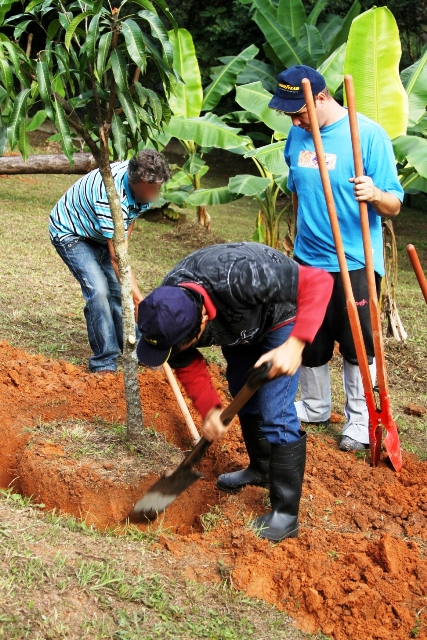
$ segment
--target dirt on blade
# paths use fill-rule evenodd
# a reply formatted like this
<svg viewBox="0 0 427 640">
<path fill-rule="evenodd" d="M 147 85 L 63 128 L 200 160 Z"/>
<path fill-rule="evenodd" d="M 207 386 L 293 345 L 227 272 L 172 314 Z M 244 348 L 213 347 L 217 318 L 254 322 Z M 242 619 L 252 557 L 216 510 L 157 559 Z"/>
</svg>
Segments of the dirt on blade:
<svg viewBox="0 0 427 640">
<path fill-rule="evenodd" d="M 215 488 L 216 475 L 247 464 L 244 447 L 235 423 L 224 440 L 212 446 L 200 467 L 204 476 L 167 509 L 163 523 L 166 532 L 159 536 L 157 544 L 185 563 L 185 576 L 206 583 L 227 580 L 234 587 L 286 610 L 304 631 L 321 632 L 337 640 L 353 638 L 399 640 L 411 637 L 426 638 L 427 550 L 427 466 L 413 455 L 405 453 L 403 471 L 396 475 L 384 456 L 376 470 L 370 467 L 366 458 L 340 452 L 327 431 L 308 436 L 308 459 L 300 513 L 301 529 L 299 538 L 275 545 L 256 537 L 249 526 L 251 519 L 268 509 L 268 491 L 250 486 L 237 495 L 225 495 Z M 122 374 L 101 378 L 87 373 L 84 368 L 28 354 L 0 342 L 0 468 L 2 488 L 14 481 L 16 488 L 46 506 L 87 519 L 99 527 L 117 526 L 136 499 L 166 470 L 175 465 L 189 445 L 189 436 L 171 391 L 162 373 L 146 370 L 139 375 L 147 428 L 147 450 L 140 455 L 127 447 L 123 439 L 124 401 Z M 215 384 L 224 395 L 227 386 L 220 369 L 210 365 Z"/>
</svg>

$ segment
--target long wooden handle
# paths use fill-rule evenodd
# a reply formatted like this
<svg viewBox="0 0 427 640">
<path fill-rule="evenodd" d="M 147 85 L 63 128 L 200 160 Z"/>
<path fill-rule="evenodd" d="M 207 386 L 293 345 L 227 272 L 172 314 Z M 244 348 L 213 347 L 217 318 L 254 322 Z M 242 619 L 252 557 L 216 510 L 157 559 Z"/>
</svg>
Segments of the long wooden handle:
<svg viewBox="0 0 427 640">
<path fill-rule="evenodd" d="M 302 83 L 309 119 L 311 131 L 313 138 L 323 188 L 340 270 L 345 295 L 348 314 L 358 362 L 360 369 L 363 386 L 367 402 L 375 404 L 373 393 L 373 389 L 362 331 L 350 279 L 337 215 L 327 166 L 311 89 L 310 81 L 305 78 Z"/>
<path fill-rule="evenodd" d="M 200 441 L 200 436 L 186 404 L 180 389 L 177 383 L 171 368 L 169 364 L 166 361 L 163 365 L 163 369 L 177 401 L 182 413 L 188 428 L 193 441 L 193 445 Z"/>
<path fill-rule="evenodd" d="M 425 300 L 427 304 L 427 281 L 425 276 L 414 245 L 408 244 L 406 248 L 410 260 L 419 284 Z"/>
<path fill-rule="evenodd" d="M 375 276 L 369 222 L 367 201 L 358 201 L 363 243 L 368 287 L 370 319 L 372 328 L 374 352 L 376 360 L 377 377 L 379 390 L 388 392 L 388 387 L 380 313 L 376 288 Z M 352 75 L 346 75 L 344 79 L 346 93 L 355 170 L 356 177 L 364 176 L 363 162 L 362 158 L 354 89 Z"/>
<path fill-rule="evenodd" d="M 268 381 L 268 375 L 271 368 L 271 362 L 267 361 L 259 367 L 251 369 L 247 382 L 225 409 L 221 413 L 220 418 L 224 425 L 228 425 L 237 413 L 260 387 Z M 201 460 L 207 450 L 212 443 L 202 436 L 197 444 L 183 461 L 180 466 L 182 468 L 190 468 Z"/>
</svg>

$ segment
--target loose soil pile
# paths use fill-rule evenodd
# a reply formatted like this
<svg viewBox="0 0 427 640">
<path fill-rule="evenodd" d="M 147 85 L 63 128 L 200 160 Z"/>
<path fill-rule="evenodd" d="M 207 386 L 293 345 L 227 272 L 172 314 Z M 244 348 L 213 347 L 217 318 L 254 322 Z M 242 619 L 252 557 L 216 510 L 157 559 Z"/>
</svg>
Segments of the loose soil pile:
<svg viewBox="0 0 427 640">
<path fill-rule="evenodd" d="M 308 436 L 308 460 L 300 513 L 301 529 L 299 538 L 274 545 L 256 537 L 248 525 L 251 519 L 268 508 L 268 491 L 250 486 L 234 497 L 219 493 L 215 487 L 216 475 L 247 463 L 236 424 L 224 440 L 212 446 L 201 468 L 205 476 L 168 508 L 157 543 L 182 560 L 187 578 L 205 581 L 225 580 L 252 596 L 259 597 L 288 612 L 302 629 L 315 633 L 318 629 L 338 640 L 353 638 L 380 639 L 427 638 L 426 624 L 427 566 L 426 554 L 427 466 L 410 454 L 404 454 L 404 469 L 396 475 L 384 458 L 377 469 L 372 469 L 364 458 L 339 452 L 334 441 L 325 434 Z M 166 468 L 175 465 L 189 445 L 189 439 L 171 391 L 162 373 L 146 370 L 139 375 L 147 432 L 147 450 L 140 455 L 127 449 L 120 424 L 125 412 L 122 375 L 99 377 L 86 373 L 83 368 L 30 355 L 0 342 L 0 487 L 14 481 L 19 490 L 51 508 L 81 516 L 100 527 L 117 526 L 137 499 Z M 216 385 L 223 394 L 227 388 L 221 372 L 212 365 L 211 370 Z"/>
</svg>

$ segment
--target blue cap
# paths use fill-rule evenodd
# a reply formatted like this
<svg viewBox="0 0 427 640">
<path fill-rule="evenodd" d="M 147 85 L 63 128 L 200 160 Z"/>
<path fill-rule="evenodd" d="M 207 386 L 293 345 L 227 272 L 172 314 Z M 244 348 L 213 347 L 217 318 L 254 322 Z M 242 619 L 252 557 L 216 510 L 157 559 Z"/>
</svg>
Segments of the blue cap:
<svg viewBox="0 0 427 640">
<path fill-rule="evenodd" d="M 137 347 L 138 362 L 152 367 L 159 366 L 165 362 L 170 354 L 171 348 L 185 338 L 193 329 L 197 320 L 197 306 L 196 301 L 186 294 L 183 289 L 178 286 L 162 286 L 152 291 L 138 306 L 138 327 L 142 335 Z"/>
<path fill-rule="evenodd" d="M 289 113 L 296 113 L 303 109 L 306 104 L 303 91 L 302 80 L 306 77 L 310 82 L 313 96 L 325 89 L 326 83 L 322 75 L 312 68 L 305 65 L 296 65 L 280 73 L 277 79 L 278 83 L 275 93 L 268 106 L 273 109 L 275 109 Z"/>
</svg>

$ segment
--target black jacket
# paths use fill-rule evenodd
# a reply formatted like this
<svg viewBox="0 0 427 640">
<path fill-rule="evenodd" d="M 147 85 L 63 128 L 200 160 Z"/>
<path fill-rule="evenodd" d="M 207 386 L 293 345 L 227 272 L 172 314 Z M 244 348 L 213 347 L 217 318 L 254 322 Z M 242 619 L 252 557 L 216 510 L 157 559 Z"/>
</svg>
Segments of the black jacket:
<svg viewBox="0 0 427 640">
<path fill-rule="evenodd" d="M 211 298 L 217 310 L 217 316 L 209 322 L 200 339 L 194 347 L 204 347 L 212 345 L 227 345 L 231 346 L 243 343 L 254 343 L 262 341 L 270 329 L 278 324 L 294 318 L 296 313 L 296 301 L 298 285 L 298 266 L 293 260 L 276 250 L 258 243 L 235 243 L 214 245 L 198 250 L 185 258 L 172 269 L 163 280 L 162 285 L 175 286 L 187 282 L 197 283 L 205 289 Z M 194 352 L 192 348 L 175 357 L 170 365 L 176 367 L 185 366 L 194 358 Z"/>
</svg>

